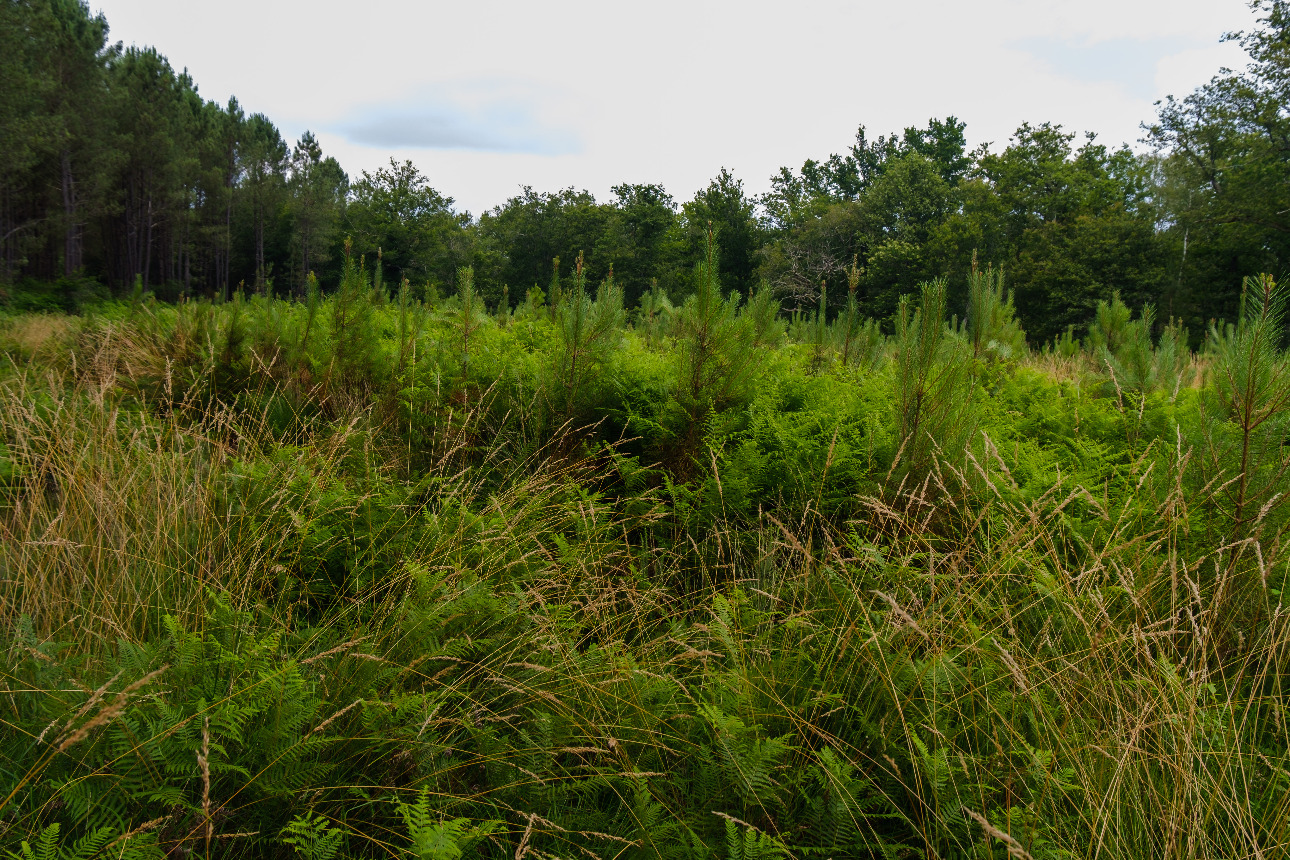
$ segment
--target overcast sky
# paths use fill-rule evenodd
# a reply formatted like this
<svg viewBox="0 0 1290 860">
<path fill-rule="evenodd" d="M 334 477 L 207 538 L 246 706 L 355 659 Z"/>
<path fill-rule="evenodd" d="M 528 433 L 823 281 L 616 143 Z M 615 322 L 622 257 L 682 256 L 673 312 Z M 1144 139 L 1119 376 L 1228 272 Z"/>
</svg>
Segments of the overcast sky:
<svg viewBox="0 0 1290 860">
<path fill-rule="evenodd" d="M 682 202 L 726 166 L 754 193 L 765 191 L 778 168 L 847 149 L 860 123 L 874 136 L 953 114 L 966 123 L 970 143 L 992 142 L 1000 150 L 1020 123 L 1052 121 L 1110 144 L 1136 143 L 1159 98 L 1189 93 L 1224 66 L 1242 67 L 1245 57 L 1236 44 L 1218 42 L 1222 32 L 1252 27 L 1256 19 L 1243 0 L 912 0 L 800 0 L 794 3 L 657 0 L 651 3 L 489 0 L 466 2 L 285 0 L 89 0 L 109 21 L 113 41 L 154 46 L 178 69 L 188 68 L 204 97 L 222 102 L 234 94 L 248 111 L 268 114 L 291 144 L 308 128 L 354 178 L 396 159 L 411 159 L 457 207 L 478 214 L 530 185 L 540 191 L 585 187 L 606 201 L 614 184 L 658 182 Z"/>
</svg>

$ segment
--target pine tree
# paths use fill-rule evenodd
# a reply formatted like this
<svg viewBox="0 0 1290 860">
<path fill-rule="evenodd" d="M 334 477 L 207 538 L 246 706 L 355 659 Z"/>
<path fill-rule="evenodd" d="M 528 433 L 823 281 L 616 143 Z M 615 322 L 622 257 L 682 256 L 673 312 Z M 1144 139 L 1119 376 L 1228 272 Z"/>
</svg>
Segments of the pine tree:
<svg viewBox="0 0 1290 860">
<path fill-rule="evenodd" d="M 676 311 L 666 291 L 656 279 L 652 279 L 649 291 L 642 295 L 636 317 L 638 328 L 644 333 L 646 342 L 652 346 L 656 344 L 670 328 Z"/>
<path fill-rule="evenodd" d="M 345 243 L 345 261 L 340 285 L 331 302 L 331 335 L 334 371 L 340 382 L 351 385 L 361 384 L 372 380 L 377 365 L 379 342 L 376 326 L 374 294 L 362 258 L 356 264 L 352 254 L 352 243 L 347 239 Z"/>
<path fill-rule="evenodd" d="M 457 273 L 458 290 L 457 305 L 450 316 L 460 348 L 460 365 L 463 378 L 469 373 L 472 344 L 475 335 L 481 328 L 486 311 L 475 287 L 473 267 L 467 266 L 459 269 Z"/>
<path fill-rule="evenodd" d="M 694 291 L 681 310 L 678 320 L 678 343 L 682 352 L 677 399 L 686 426 L 681 434 L 687 451 L 695 452 L 709 417 L 739 402 L 749 395 L 754 366 L 750 356 L 754 332 L 747 317 L 739 313 L 739 295 L 733 292 L 729 297 L 723 296 L 719 274 L 719 255 L 714 233 L 709 229 L 704 259 L 696 266 Z"/>
<path fill-rule="evenodd" d="M 778 346 L 784 335 L 785 323 L 780 317 L 781 304 L 768 281 L 762 280 L 750 295 L 741 312 L 747 319 L 752 331 L 752 346 L 757 347 L 773 348 Z"/>
<path fill-rule="evenodd" d="M 562 390 L 563 412 L 566 417 L 574 416 L 579 398 L 583 397 L 596 371 L 603 366 L 616 343 L 625 318 L 622 289 L 614 283 L 612 269 L 593 300 L 586 291 L 586 270 L 581 252 L 576 261 L 572 286 L 567 289 L 556 312 L 556 328 L 559 338 L 553 380 Z"/>
<path fill-rule="evenodd" d="M 876 368 L 882 359 L 887 341 L 876 321 L 861 315 L 856 292 L 862 275 L 857 258 L 853 257 L 852 265 L 848 270 L 848 294 L 845 308 L 834 322 L 831 338 L 838 350 L 844 366 L 858 365 L 870 370 Z"/>
<path fill-rule="evenodd" d="M 970 360 L 964 343 L 946 323 L 946 284 L 943 278 L 922 284 L 918 307 L 914 309 L 911 295 L 902 296 L 896 317 L 895 352 L 895 395 L 900 473 L 921 480 L 931 468 L 938 452 L 954 463 L 960 459 L 975 432 L 976 418 Z"/>
<path fill-rule="evenodd" d="M 1281 347 L 1284 332 L 1285 290 L 1268 274 L 1245 278 L 1239 321 L 1235 326 L 1211 327 L 1208 347 L 1213 357 L 1212 383 L 1202 401 L 1204 419 L 1204 452 L 1218 508 L 1229 523 L 1230 539 L 1234 542 L 1250 536 L 1261 521 L 1286 503 L 1285 485 L 1290 467 L 1290 361 L 1290 357 Z"/>
<path fill-rule="evenodd" d="M 1026 345 L 1025 335 L 1016 319 L 1012 294 L 1004 289 L 1003 270 L 987 267 L 984 272 L 979 269 L 974 254 L 968 285 L 968 299 L 964 323 L 965 333 L 976 359 L 992 358 L 998 360 L 1007 360 L 1021 357 L 1025 353 Z"/>
</svg>

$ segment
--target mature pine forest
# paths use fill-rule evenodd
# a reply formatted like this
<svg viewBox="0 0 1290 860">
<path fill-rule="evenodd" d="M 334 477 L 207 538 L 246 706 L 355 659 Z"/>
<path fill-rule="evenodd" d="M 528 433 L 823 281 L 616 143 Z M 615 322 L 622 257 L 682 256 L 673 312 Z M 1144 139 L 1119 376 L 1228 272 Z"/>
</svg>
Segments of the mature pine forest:
<svg viewBox="0 0 1290 860">
<path fill-rule="evenodd" d="M 310 133 L 290 147 L 268 117 L 209 102 L 156 51 L 112 45 L 105 22 L 76 0 L 0 0 L 0 626 L 0 855 L 25 860 L 212 857 L 397 858 L 1270 858 L 1290 856 L 1290 353 L 1286 348 L 1290 2 L 1258 2 L 1259 27 L 1239 37 L 1251 65 L 1159 107 L 1142 152 L 1080 139 L 1053 124 L 1023 125 L 1005 147 L 968 150 L 963 121 L 939 118 L 781 171 L 757 198 L 725 169 L 683 204 L 658 185 L 619 185 L 608 203 L 578 190 L 524 192 L 477 217 L 461 211 L 409 162 L 351 178 Z"/>
</svg>

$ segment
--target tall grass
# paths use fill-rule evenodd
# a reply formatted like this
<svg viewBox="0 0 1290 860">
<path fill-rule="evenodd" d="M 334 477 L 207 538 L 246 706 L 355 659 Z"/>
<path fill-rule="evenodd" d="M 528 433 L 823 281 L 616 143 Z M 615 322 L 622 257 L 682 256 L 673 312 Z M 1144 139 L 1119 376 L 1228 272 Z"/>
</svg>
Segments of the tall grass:
<svg viewBox="0 0 1290 860">
<path fill-rule="evenodd" d="M 599 430 L 547 421 L 548 403 L 569 404 L 570 377 L 548 371 L 571 348 L 546 314 L 519 313 L 503 327 L 475 316 L 464 349 L 458 309 L 370 303 L 363 323 L 377 350 L 329 377 L 336 300 L 131 310 L 114 319 L 19 318 L 3 328 L 0 404 L 0 621 L 9 634 L 0 729 L 0 849 L 33 856 L 575 857 L 1279 857 L 1290 847 L 1286 511 L 1233 515 L 1241 462 L 1207 440 L 1233 440 L 1242 426 L 1192 388 L 1124 407 L 1105 364 L 1086 354 L 1011 356 L 1006 364 L 945 366 L 972 353 L 931 287 L 917 314 L 907 306 L 892 361 L 820 367 L 812 344 L 738 345 L 746 366 L 719 368 L 761 387 L 734 400 L 691 390 L 702 312 L 736 325 L 734 303 L 717 292 L 681 311 L 676 344 L 659 333 L 608 339 L 578 400 Z M 666 404 L 680 392 L 705 411 L 691 460 L 679 464 Z M 951 378 L 950 405 L 923 402 Z M 1283 467 L 1263 453 L 1256 479 Z"/>
</svg>

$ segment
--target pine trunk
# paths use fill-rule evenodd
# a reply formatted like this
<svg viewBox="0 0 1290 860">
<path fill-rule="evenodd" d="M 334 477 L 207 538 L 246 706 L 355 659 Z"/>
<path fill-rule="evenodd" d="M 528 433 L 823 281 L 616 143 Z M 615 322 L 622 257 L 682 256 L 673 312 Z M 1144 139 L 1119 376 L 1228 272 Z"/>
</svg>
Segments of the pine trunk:
<svg viewBox="0 0 1290 860">
<path fill-rule="evenodd" d="M 64 215 L 64 276 L 71 276 L 82 267 L 81 234 L 81 227 L 77 219 L 77 205 L 74 180 L 71 167 L 70 151 L 64 147 L 61 154 L 61 186 Z"/>
</svg>

